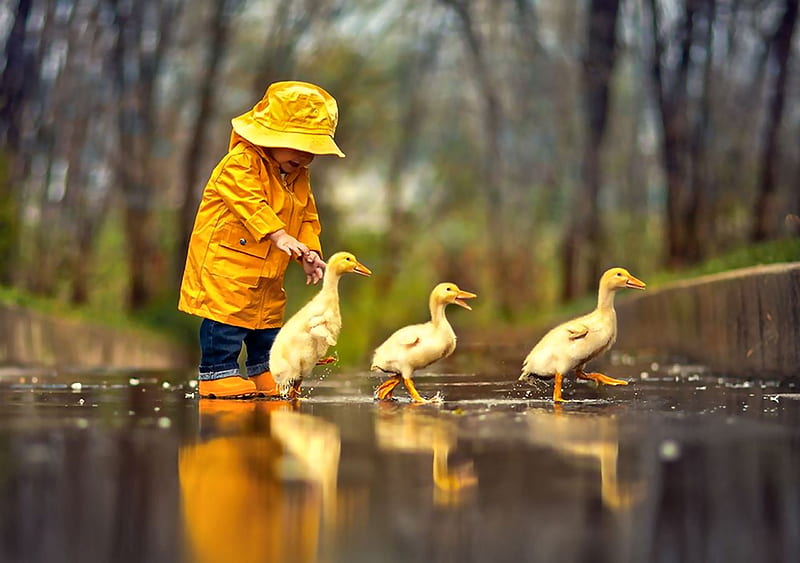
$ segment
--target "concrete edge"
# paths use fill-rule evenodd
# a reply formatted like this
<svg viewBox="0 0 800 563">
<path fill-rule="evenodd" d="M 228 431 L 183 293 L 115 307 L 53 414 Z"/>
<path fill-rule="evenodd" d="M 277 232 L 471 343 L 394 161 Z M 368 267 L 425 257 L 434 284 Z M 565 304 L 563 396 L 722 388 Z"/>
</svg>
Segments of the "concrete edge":
<svg viewBox="0 0 800 563">
<path fill-rule="evenodd" d="M 619 328 L 616 350 L 633 351 L 649 350 L 656 353 L 680 355 L 730 375 L 784 377 L 800 376 L 800 261 L 756 266 L 676 282 L 652 291 L 619 299 L 616 306 Z"/>
<path fill-rule="evenodd" d="M 115 369 L 185 369 L 193 363 L 190 352 L 176 344 L 155 334 L 142 330 L 114 328 L 80 320 L 68 319 L 31 310 L 11 304 L 0 303 L 0 333 L 3 337 L 0 341 L 0 364 L 70 369 L 104 368 Z"/>
</svg>

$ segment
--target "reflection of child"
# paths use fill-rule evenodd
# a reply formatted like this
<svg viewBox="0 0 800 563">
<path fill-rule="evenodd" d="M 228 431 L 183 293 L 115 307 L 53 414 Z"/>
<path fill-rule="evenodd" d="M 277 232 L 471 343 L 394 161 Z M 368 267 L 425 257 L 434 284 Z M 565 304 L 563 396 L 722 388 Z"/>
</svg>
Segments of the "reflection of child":
<svg viewBox="0 0 800 563">
<path fill-rule="evenodd" d="M 230 397 L 277 394 L 268 367 L 270 349 L 284 317 L 286 298 L 282 285 L 285 272 L 291 257 L 300 260 L 309 284 L 319 282 L 325 269 L 319 238 L 320 226 L 307 168 L 316 155 L 332 154 L 345 157 L 333 138 L 338 119 L 338 107 L 333 97 L 317 85 L 300 82 L 280 82 L 270 85 L 262 100 L 250 111 L 232 120 L 233 128 L 228 152 L 214 170 L 204 190 L 191 237 L 180 294 L 179 309 L 203 318 L 200 329 L 201 359 L 199 369 L 199 395 L 205 397 Z M 246 379 L 239 376 L 238 358 L 243 342 L 247 350 Z"/>
</svg>

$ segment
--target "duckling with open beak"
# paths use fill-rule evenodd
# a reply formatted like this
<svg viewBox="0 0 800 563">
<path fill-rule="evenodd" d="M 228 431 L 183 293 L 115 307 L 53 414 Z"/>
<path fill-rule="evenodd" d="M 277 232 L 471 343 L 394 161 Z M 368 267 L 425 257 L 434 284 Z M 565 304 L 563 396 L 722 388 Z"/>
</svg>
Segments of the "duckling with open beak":
<svg viewBox="0 0 800 563">
<path fill-rule="evenodd" d="M 608 270 L 602 275 L 599 284 L 597 307 L 591 313 L 558 325 L 547 333 L 534 347 L 524 361 L 519 381 L 529 381 L 532 377 L 547 378 L 554 377 L 553 402 L 562 402 L 562 381 L 565 374 L 574 369 L 578 378 L 590 380 L 606 385 L 628 385 L 626 381 L 609 377 L 600 373 L 586 373 L 583 368 L 587 362 L 609 350 L 617 339 L 617 319 L 614 307 L 614 298 L 617 291 L 626 288 L 641 290 L 646 289 L 646 284 L 629 273 L 626 269 L 617 267 Z"/>
<path fill-rule="evenodd" d="M 375 350 L 372 361 L 371 370 L 392 374 L 390 378 L 379 386 L 375 392 L 375 397 L 380 400 L 391 400 L 394 389 L 402 381 L 413 401 L 417 403 L 425 403 L 431 401 L 420 396 L 413 382 L 414 371 L 425 367 L 452 354 L 456 347 L 456 336 L 445 315 L 446 306 L 453 303 L 469 310 L 472 308 L 463 300 L 478 297 L 473 293 L 462 290 L 454 283 L 440 283 L 432 291 L 429 298 L 429 305 L 431 320 L 425 323 L 406 326 L 396 331 Z"/>
</svg>

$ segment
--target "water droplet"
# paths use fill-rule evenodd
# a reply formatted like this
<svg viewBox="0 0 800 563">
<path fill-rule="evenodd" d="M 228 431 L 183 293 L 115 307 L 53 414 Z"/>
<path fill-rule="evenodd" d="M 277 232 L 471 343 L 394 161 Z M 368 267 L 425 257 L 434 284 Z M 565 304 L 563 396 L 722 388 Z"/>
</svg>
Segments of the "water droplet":
<svg viewBox="0 0 800 563">
<path fill-rule="evenodd" d="M 660 458 L 664 461 L 675 461 L 680 457 L 681 453 L 680 445 L 676 441 L 672 440 L 664 440 L 659 447 L 659 454 Z"/>
</svg>

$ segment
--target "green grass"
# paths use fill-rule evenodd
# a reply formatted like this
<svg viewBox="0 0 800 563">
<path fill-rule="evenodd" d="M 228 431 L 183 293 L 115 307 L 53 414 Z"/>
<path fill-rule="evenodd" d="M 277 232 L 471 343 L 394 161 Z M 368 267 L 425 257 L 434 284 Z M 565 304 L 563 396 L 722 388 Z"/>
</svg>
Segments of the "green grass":
<svg viewBox="0 0 800 563">
<path fill-rule="evenodd" d="M 656 273 L 648 282 L 649 286 L 657 287 L 674 281 L 693 278 L 751 266 L 778 263 L 800 261 L 800 237 L 795 237 L 753 245 L 743 246 L 707 260 L 699 264 L 689 268 L 671 271 L 664 271 Z"/>
</svg>

